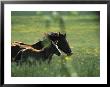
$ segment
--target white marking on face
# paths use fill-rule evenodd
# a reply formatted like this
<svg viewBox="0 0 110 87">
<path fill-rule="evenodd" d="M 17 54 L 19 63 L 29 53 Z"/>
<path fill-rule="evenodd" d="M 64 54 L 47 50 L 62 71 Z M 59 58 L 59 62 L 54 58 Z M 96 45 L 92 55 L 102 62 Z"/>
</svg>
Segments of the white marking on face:
<svg viewBox="0 0 110 87">
<path fill-rule="evenodd" d="M 61 55 L 61 52 L 57 45 L 55 44 L 54 44 L 57 49 L 60 53 Z"/>
</svg>

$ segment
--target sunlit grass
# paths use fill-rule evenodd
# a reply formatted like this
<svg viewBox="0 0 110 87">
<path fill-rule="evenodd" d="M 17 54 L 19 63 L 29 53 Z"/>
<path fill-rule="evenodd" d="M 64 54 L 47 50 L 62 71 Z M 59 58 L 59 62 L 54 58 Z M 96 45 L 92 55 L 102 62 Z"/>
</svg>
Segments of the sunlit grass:
<svg viewBox="0 0 110 87">
<path fill-rule="evenodd" d="M 74 16 L 76 17 L 69 16 L 71 17 L 67 16 L 64 17 L 65 23 L 65 30 L 67 34 L 67 38 L 71 48 L 73 52 L 73 55 L 68 57 L 65 55 L 63 55 L 59 57 L 55 55 L 54 55 L 52 60 L 50 64 L 44 63 L 43 63 L 40 65 L 34 65 L 34 64 L 30 66 L 29 64 L 25 64 L 17 66 L 15 63 L 12 63 L 11 74 L 13 75 L 11 76 L 20 77 L 24 76 L 29 77 L 31 76 L 36 77 L 49 77 L 61 77 L 59 76 L 65 77 L 72 76 L 77 77 L 75 76 L 88 77 L 95 77 L 100 76 L 100 47 L 99 38 L 100 34 L 99 25 L 99 21 L 97 21 L 97 16 L 91 15 L 93 16 Z M 42 39 L 44 31 L 45 32 L 57 32 L 61 31 L 57 22 L 52 21 L 50 25 L 50 27 L 46 27 L 44 19 L 45 19 L 45 16 L 42 17 L 38 16 L 12 16 L 12 34 L 11 32 L 12 38 L 12 42 L 18 40 L 16 41 L 21 41 L 30 44 L 36 43 L 38 40 Z"/>
</svg>

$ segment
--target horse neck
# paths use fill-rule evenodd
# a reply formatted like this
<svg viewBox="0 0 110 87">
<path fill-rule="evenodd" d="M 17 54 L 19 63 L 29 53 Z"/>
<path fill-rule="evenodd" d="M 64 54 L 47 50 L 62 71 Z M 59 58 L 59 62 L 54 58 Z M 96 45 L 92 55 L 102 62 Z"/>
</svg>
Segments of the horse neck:
<svg viewBox="0 0 110 87">
<path fill-rule="evenodd" d="M 53 49 L 50 45 L 48 48 L 44 48 L 44 50 L 47 58 L 48 57 L 51 55 L 52 56 L 54 54 Z"/>
</svg>

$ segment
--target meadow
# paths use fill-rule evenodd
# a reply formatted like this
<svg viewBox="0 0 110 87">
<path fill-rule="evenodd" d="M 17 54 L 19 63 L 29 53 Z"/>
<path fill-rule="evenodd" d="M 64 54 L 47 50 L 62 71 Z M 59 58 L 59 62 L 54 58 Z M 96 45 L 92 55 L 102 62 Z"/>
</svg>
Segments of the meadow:
<svg viewBox="0 0 110 87">
<path fill-rule="evenodd" d="M 11 66 L 11 76 L 14 77 L 99 77 L 100 75 L 100 24 L 99 15 L 87 13 L 85 11 L 85 14 L 77 13 L 76 15 L 76 13 L 69 15 L 70 14 L 62 15 L 64 14 L 60 15 L 63 19 L 64 23 L 64 30 L 61 30 L 59 23 L 59 20 L 57 16 L 53 17 L 53 18 L 48 15 L 42 14 L 44 15 L 12 15 L 11 18 L 11 25 L 12 29 L 11 32 L 11 42 L 16 41 L 21 41 L 28 44 L 32 44 L 37 42 L 37 41 L 41 40 L 44 35 L 45 32 L 60 32 L 65 31 L 67 35 L 67 39 L 71 49 L 73 53 L 71 56 L 67 57 L 66 54 L 63 53 L 63 55 L 59 56 L 54 55 L 50 64 L 44 63 L 40 65 L 39 64 L 27 65 L 29 64 L 16 65 L 16 63 L 12 63 Z M 63 57 L 63 62 L 62 60 Z"/>
</svg>

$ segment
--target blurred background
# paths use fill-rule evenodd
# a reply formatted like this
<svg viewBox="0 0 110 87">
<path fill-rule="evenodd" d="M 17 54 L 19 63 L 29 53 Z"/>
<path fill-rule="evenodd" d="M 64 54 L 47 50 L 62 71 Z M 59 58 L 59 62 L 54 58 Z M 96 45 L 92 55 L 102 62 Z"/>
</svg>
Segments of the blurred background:
<svg viewBox="0 0 110 87">
<path fill-rule="evenodd" d="M 62 65 L 61 61 L 61 57 L 54 55 L 52 61 L 50 65 L 44 64 L 39 66 L 31 66 L 31 67 L 27 65 L 17 66 L 13 62 L 12 67 L 12 76 L 41 76 L 53 76 L 57 77 L 61 76 L 66 77 L 70 76 L 85 77 L 95 77 L 100 76 L 100 12 L 98 11 L 12 11 L 11 14 L 11 30 L 12 28 L 11 35 L 11 41 L 20 41 L 28 44 L 32 44 L 35 43 L 41 39 L 44 35 L 44 33 L 53 32 L 66 32 L 67 36 L 66 39 L 67 39 L 71 49 L 72 49 L 73 53 L 73 55 L 69 57 L 68 57 L 64 54 L 65 55 L 61 55 L 65 58 L 65 61 Z"/>
</svg>

